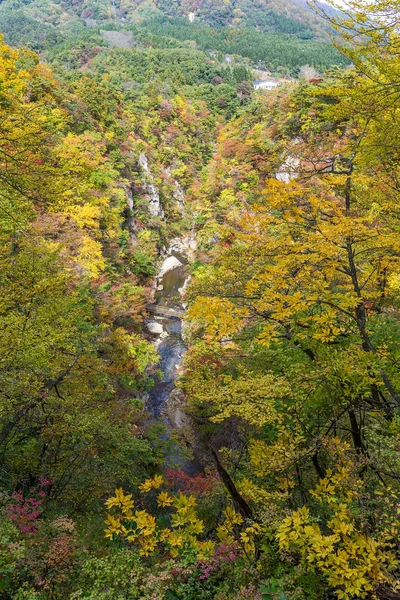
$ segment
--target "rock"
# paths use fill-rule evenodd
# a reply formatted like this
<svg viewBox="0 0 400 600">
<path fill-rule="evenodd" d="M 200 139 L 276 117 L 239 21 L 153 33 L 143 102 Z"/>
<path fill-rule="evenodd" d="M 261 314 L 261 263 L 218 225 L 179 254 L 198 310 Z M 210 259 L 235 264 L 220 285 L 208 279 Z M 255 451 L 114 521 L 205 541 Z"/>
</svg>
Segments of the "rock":
<svg viewBox="0 0 400 600">
<path fill-rule="evenodd" d="M 157 338 L 153 343 L 153 346 L 157 351 L 161 345 L 163 341 L 161 338 L 162 337 Z"/>
<path fill-rule="evenodd" d="M 185 238 L 173 238 L 170 242 L 167 252 L 177 252 L 183 254 L 184 254 L 187 247 L 185 242 Z"/>
<path fill-rule="evenodd" d="M 300 164 L 300 159 L 295 156 L 289 155 L 285 161 L 280 167 L 276 175 L 276 179 L 284 183 L 288 183 L 299 176 L 297 170 Z"/>
<path fill-rule="evenodd" d="M 190 429 L 191 422 L 189 418 L 184 411 L 185 404 L 185 400 L 181 390 L 175 388 L 171 393 L 167 401 L 166 406 L 166 412 L 169 420 L 173 428 L 179 430 L 186 429 Z"/>
<path fill-rule="evenodd" d="M 182 212 L 185 208 L 185 204 L 186 196 L 185 191 L 181 185 L 180 186 L 179 182 L 175 181 L 175 188 L 173 193 L 173 197 L 177 204 L 178 207 Z"/>
<path fill-rule="evenodd" d="M 159 335 L 163 333 L 163 326 L 162 324 L 155 321 L 151 321 L 146 325 L 148 329 L 152 334 L 156 334 Z"/>
<path fill-rule="evenodd" d="M 184 264 L 180 261 L 174 256 L 171 256 L 164 260 L 164 261 L 158 274 L 159 279 L 160 278 L 162 277 L 168 272 L 183 265 Z"/>
<path fill-rule="evenodd" d="M 164 168 L 164 172 L 172 182 L 173 188 L 172 196 L 176 203 L 179 210 L 184 212 L 185 206 L 186 193 L 185 190 L 177 180 L 173 179 L 170 167 Z"/>
<path fill-rule="evenodd" d="M 157 286 L 157 291 L 163 291 L 164 287 L 161 283 L 160 285 Z"/>
<path fill-rule="evenodd" d="M 152 216 L 159 216 L 163 217 L 164 215 L 163 209 L 161 204 L 159 190 L 154 184 L 154 178 L 149 166 L 148 160 L 145 154 L 141 152 L 138 163 L 144 173 L 146 173 L 148 180 L 143 182 L 143 187 L 145 191 L 149 197 L 149 211 Z"/>
<path fill-rule="evenodd" d="M 187 254 L 189 250 L 196 250 L 197 244 L 196 240 L 194 235 L 189 235 L 182 238 L 173 238 L 170 242 L 168 252 L 177 252 L 181 254 Z"/>
<path fill-rule="evenodd" d="M 127 228 L 130 234 L 131 239 L 131 243 L 134 247 L 137 243 L 136 228 L 134 212 L 134 204 L 132 190 L 129 186 L 126 190 L 127 203 L 129 210 L 127 221 Z"/>
<path fill-rule="evenodd" d="M 195 236 L 193 234 L 189 239 L 188 245 L 189 249 L 194 250 L 198 249 L 197 248 L 197 241 Z"/>
<path fill-rule="evenodd" d="M 188 276 L 185 281 L 183 286 L 177 290 L 182 297 L 184 295 L 191 280 L 191 276 Z"/>
</svg>

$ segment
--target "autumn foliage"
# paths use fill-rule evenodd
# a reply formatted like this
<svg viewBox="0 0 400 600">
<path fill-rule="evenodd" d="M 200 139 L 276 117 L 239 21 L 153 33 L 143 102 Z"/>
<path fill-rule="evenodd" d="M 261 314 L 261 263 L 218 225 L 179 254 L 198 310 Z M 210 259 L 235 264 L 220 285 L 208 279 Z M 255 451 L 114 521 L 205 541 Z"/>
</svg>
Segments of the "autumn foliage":
<svg viewBox="0 0 400 600">
<path fill-rule="evenodd" d="M 335 32 L 334 43 L 352 67 L 298 80 L 266 93 L 251 94 L 249 62 L 237 57 L 231 66 L 188 45 L 148 32 L 130 49 L 96 47 L 98 32 L 88 33 L 73 50 L 65 43 L 54 48 L 52 72 L 33 51 L 0 43 L 0 596 L 6 600 L 115 600 L 395 600 L 400 597 L 399 372 L 400 200 L 398 83 L 400 71 L 397 0 L 372 4 L 359 0 L 340 15 L 317 5 Z M 173 344 L 178 333 L 163 331 L 156 344 L 146 327 L 156 287 L 154 278 L 171 239 L 193 238 L 188 257 L 183 336 L 187 351 L 174 381 L 160 379 L 165 340 Z M 233 4 L 189 3 L 169 7 L 173 14 L 192 8 L 238 24 L 245 19 Z M 154 385 L 172 392 L 160 418 L 153 417 L 149 396 Z M 109 13 L 110 7 L 89 4 L 82 15 Z M 130 11 L 123 3 L 112 10 Z"/>
</svg>

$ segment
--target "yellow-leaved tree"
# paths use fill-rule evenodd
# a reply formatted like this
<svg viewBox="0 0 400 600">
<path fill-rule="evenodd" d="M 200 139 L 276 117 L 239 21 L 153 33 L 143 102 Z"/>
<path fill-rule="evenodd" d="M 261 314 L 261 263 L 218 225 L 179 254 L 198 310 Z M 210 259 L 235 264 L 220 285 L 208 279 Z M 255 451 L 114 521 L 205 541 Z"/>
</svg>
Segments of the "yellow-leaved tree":
<svg viewBox="0 0 400 600">
<path fill-rule="evenodd" d="M 146 368 L 158 360 L 154 348 L 134 331 L 115 326 L 113 320 L 99 322 L 98 298 L 92 286 L 111 261 L 112 253 L 104 251 L 108 239 L 119 239 L 122 195 L 116 172 L 107 154 L 107 139 L 97 131 L 73 132 L 68 107 L 72 95 L 61 87 L 36 54 L 25 49 L 12 49 L 0 40 L 0 314 L 2 326 L 0 345 L 0 425 L 1 465 L 9 487 L 34 486 L 41 475 L 51 482 L 52 497 L 62 497 L 76 507 L 92 502 L 117 482 L 119 475 L 114 475 L 107 464 L 118 446 L 124 472 L 131 463 L 132 447 L 150 449 L 134 436 L 134 421 L 140 408 L 119 400 L 120 390 L 137 389 L 139 380 L 146 380 Z M 144 310 L 144 292 L 128 281 L 126 293 L 139 298 L 138 312 Z M 118 300 L 125 289 L 119 286 Z"/>
<path fill-rule="evenodd" d="M 276 533 L 282 550 L 301 556 L 301 564 L 320 574 L 340 598 L 365 597 L 396 589 L 397 550 L 395 546 L 396 524 L 392 533 L 385 520 L 386 505 L 398 501 L 398 413 L 400 405 L 399 249 L 399 165 L 400 113 L 395 99 L 400 65 L 398 33 L 392 19 L 399 3 L 387 1 L 375 4 L 350 2 L 352 25 L 344 25 L 344 40 L 357 46 L 345 49 L 358 68 L 303 84 L 268 101 L 270 109 L 257 129 L 255 111 L 242 114 L 237 124 L 231 123 L 220 136 L 223 159 L 218 155 L 208 175 L 204 213 L 208 230 L 217 231 L 207 262 L 197 268 L 189 292 L 190 346 L 181 385 L 187 397 L 188 410 L 198 430 L 199 443 L 217 448 L 237 488 L 267 529 Z M 267 175 L 262 193 L 249 177 L 249 173 Z M 231 171 L 222 183 L 218 169 L 222 159 Z M 264 136 L 262 148 L 252 139 L 258 129 Z M 393 493 L 381 496 L 382 486 L 391 482 Z M 244 155 L 246 162 L 242 173 L 239 164 Z M 212 219 L 213 202 L 219 219 Z M 342 445 L 343 457 L 335 450 Z"/>
<path fill-rule="evenodd" d="M 153 479 L 149 479 L 139 486 L 142 497 L 139 502 L 144 502 L 143 496 L 153 494 L 159 511 L 155 516 L 145 509 L 135 509 L 135 502 L 131 494 L 125 494 L 121 488 L 115 490 L 115 495 L 106 501 L 106 507 L 112 511 L 107 515 L 105 536 L 111 539 L 118 536 L 130 543 L 136 545 L 142 555 L 149 556 L 162 548 L 174 558 L 196 557 L 197 561 L 208 561 L 212 559 L 219 544 L 237 544 L 245 561 L 252 565 L 256 551 L 256 541 L 262 530 L 258 523 L 245 523 L 244 518 L 229 505 L 223 510 L 223 519 L 216 531 L 213 539 L 206 535 L 204 523 L 198 516 L 197 500 L 195 496 L 181 493 L 171 493 L 166 490 L 164 477 L 157 475 Z"/>
</svg>

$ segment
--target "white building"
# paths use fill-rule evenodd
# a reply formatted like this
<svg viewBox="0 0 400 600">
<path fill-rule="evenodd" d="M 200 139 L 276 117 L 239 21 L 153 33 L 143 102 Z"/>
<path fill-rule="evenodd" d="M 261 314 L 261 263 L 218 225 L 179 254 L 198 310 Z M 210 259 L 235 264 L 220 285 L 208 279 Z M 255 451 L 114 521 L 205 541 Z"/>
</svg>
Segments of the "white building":
<svg viewBox="0 0 400 600">
<path fill-rule="evenodd" d="M 255 80 L 254 83 L 254 89 L 256 90 L 260 89 L 267 90 L 271 90 L 275 88 L 279 85 L 276 81 L 270 80 Z"/>
</svg>

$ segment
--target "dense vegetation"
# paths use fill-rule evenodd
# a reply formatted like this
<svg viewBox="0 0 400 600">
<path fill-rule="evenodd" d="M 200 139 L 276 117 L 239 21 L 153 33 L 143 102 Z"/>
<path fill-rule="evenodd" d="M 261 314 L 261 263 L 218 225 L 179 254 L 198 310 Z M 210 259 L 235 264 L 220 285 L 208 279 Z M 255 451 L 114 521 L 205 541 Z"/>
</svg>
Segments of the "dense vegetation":
<svg viewBox="0 0 400 600">
<path fill-rule="evenodd" d="M 211 49 L 224 54 L 237 55 L 248 59 L 257 66 L 289 74 L 296 73 L 301 65 L 312 64 L 317 68 L 323 70 L 333 64 L 346 65 L 348 61 L 336 51 L 331 45 L 320 39 L 311 39 L 306 42 L 303 40 L 313 36 L 303 32 L 299 35 L 290 35 L 274 32 L 268 33 L 251 29 L 243 29 L 239 30 L 231 27 L 217 28 L 195 23 L 190 24 L 183 20 L 172 20 L 164 17 L 144 22 L 141 26 L 134 29 L 135 34 L 141 39 L 149 41 L 158 45 L 164 45 L 167 40 L 195 41 L 197 47 L 206 51 Z"/>
<path fill-rule="evenodd" d="M 163 15 L 174 18 L 191 18 L 214 27 L 234 26 L 238 28 L 252 27 L 266 31 L 278 31 L 283 33 L 312 35 L 321 33 L 327 29 L 326 24 L 308 7 L 306 2 L 295 0 L 226 0 L 222 2 L 214 0 L 134 0 L 128 3 L 124 0 L 112 2 L 105 0 L 83 0 L 78 2 L 67 0 L 60 5 L 36 0 L 25 2 L 18 0 L 5 0 L 6 4 L 12 5 L 14 9 L 24 10 L 29 17 L 57 25 L 70 20 L 83 19 L 95 19 L 101 22 L 126 20 L 135 24 L 145 19 Z"/>
<path fill-rule="evenodd" d="M 399 112 L 397 95 L 400 68 L 397 0 L 383 0 L 374 10 L 369 3 L 353 3 L 349 23 L 330 23 L 342 37 L 341 59 L 319 37 L 325 28 L 316 17 L 304 20 L 303 8 L 296 25 L 282 9 L 286 4 L 201 2 L 118 3 L 116 9 L 133 20 L 141 13 L 142 23 L 121 28 L 108 21 L 114 7 L 99 3 L 54 4 L 5 0 L 0 6 L 1 26 L 13 47 L 0 40 L 0 597 L 6 600 L 395 600 L 399 597 Z M 172 238 L 197 236 L 197 253 L 189 264 L 192 280 L 186 294 L 185 338 L 188 348 L 176 394 L 184 425 L 172 433 L 149 412 L 148 394 L 158 377 L 159 356 L 145 325 L 160 257 Z M 292 73 L 319 47 L 314 65 L 328 69 L 270 92 L 253 93 L 252 61 L 264 60 L 254 53 L 272 38 L 283 45 L 270 50 L 271 67 Z M 106 31 L 128 46 L 110 48 L 99 28 L 87 29 L 80 17 L 104 18 Z M 179 17 L 195 10 L 203 22 L 189 25 Z M 200 474 L 189 474 L 186 457 L 194 455 Z M 314 18 L 319 24 L 306 42 Z M 239 54 L 229 64 L 224 53 Z"/>
<path fill-rule="evenodd" d="M 181 6 L 169 1 L 157 7 L 146 3 L 130 4 L 124 8 L 95 0 L 90 6 L 84 2 L 55 4 L 38 0 L 26 3 L 19 0 L 5 0 L 0 5 L 0 30 L 5 36 L 5 42 L 18 47 L 24 45 L 36 51 L 46 51 L 46 60 L 51 60 L 55 53 L 68 49 L 67 56 L 69 60 L 73 47 L 79 46 L 81 57 L 85 49 L 88 60 L 97 47 L 107 45 L 103 38 L 104 29 L 128 34 L 122 46 L 166 48 L 196 47 L 200 50 L 211 52 L 213 58 L 224 64 L 225 54 L 237 55 L 261 68 L 265 68 L 285 74 L 296 75 L 301 66 L 308 64 L 322 70 L 334 64 L 345 65 L 347 60 L 328 42 L 326 28 L 321 26 L 322 20 L 313 13 L 289 2 L 288 9 L 282 12 L 268 7 L 262 1 L 253 6 L 246 2 L 238 3 L 238 7 L 220 3 L 200 4 L 195 21 L 190 24 L 188 17 L 190 6 Z M 221 7 L 236 18 L 220 20 L 213 12 L 220 13 Z M 140 18 L 135 14 L 140 11 Z"/>
</svg>

